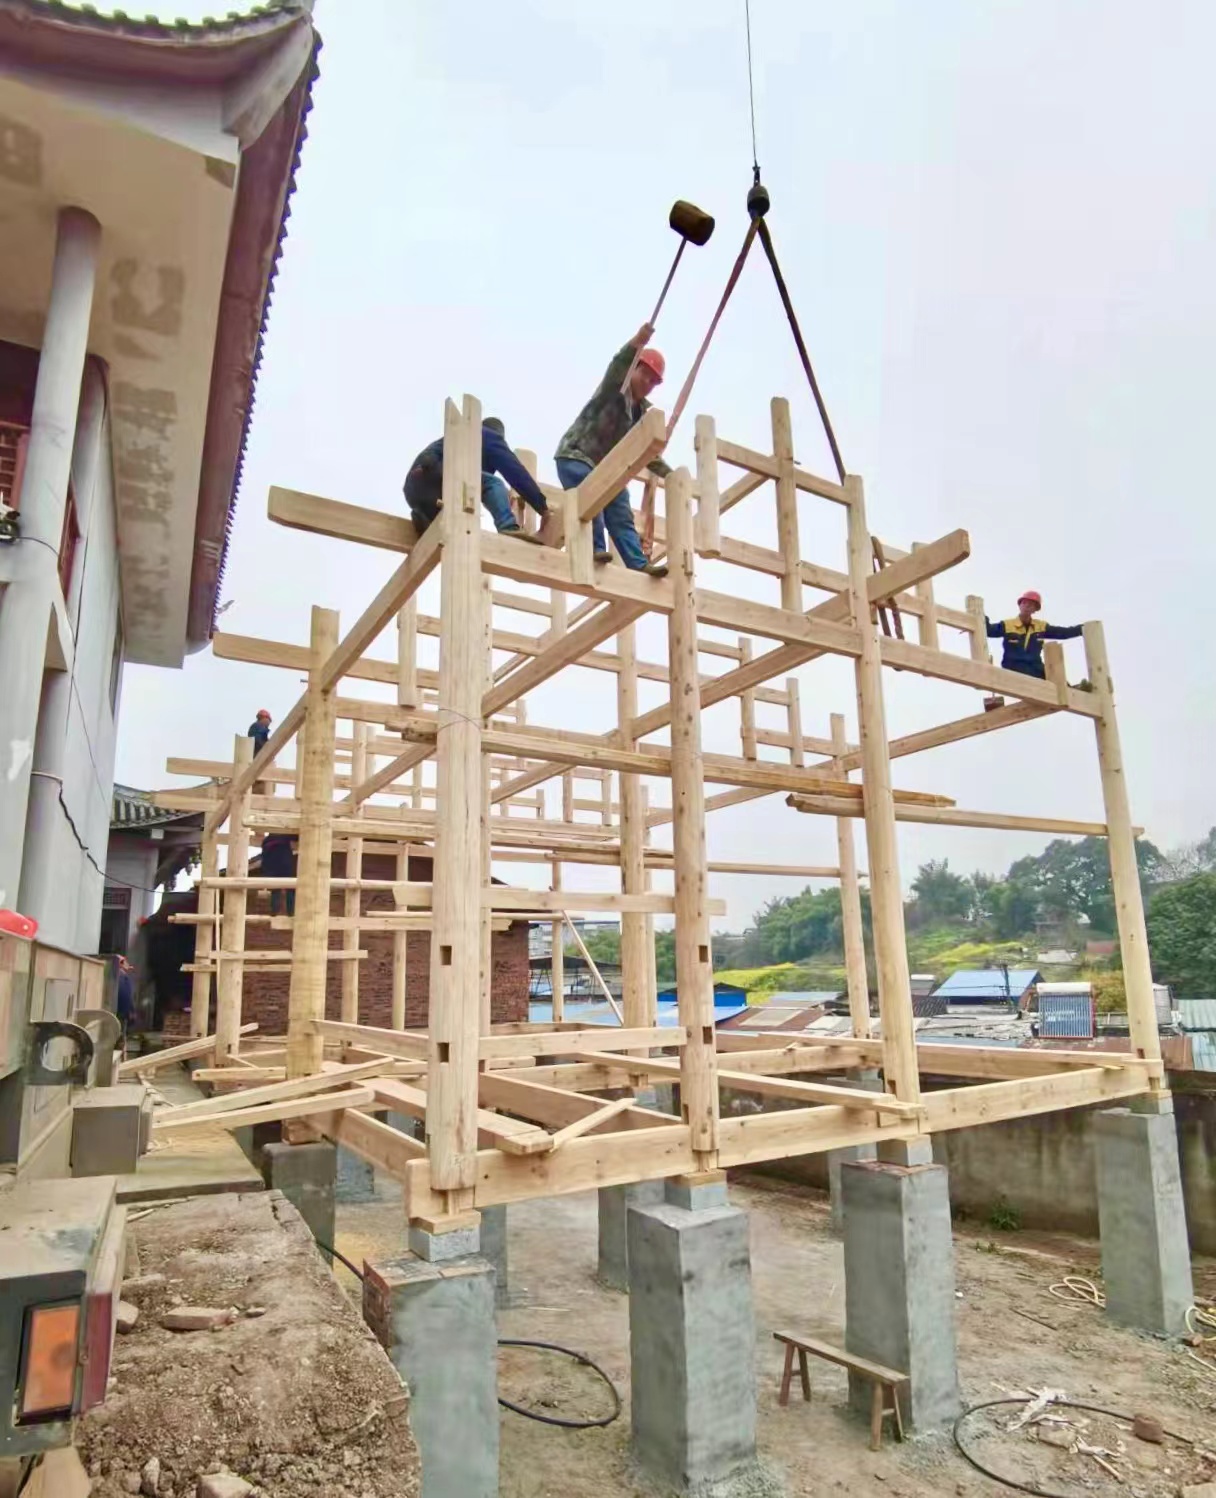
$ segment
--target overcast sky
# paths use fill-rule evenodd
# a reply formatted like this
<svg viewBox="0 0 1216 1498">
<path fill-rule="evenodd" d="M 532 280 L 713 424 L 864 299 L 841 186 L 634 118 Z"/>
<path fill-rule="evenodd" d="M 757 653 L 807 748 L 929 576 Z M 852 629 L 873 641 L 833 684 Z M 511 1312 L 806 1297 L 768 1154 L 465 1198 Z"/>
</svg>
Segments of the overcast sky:
<svg viewBox="0 0 1216 1498">
<path fill-rule="evenodd" d="M 1194 839 L 1216 821 L 1213 780 L 1211 374 L 1216 317 L 1213 257 L 1216 8 L 1175 2 L 1150 12 L 1128 0 L 793 3 L 752 0 L 759 158 L 774 203 L 769 222 L 848 467 L 864 476 L 871 529 L 897 547 L 966 527 L 974 555 L 937 584 L 943 603 L 978 592 L 1001 618 L 1024 588 L 1038 588 L 1050 622 L 1106 621 L 1134 815 L 1161 846 Z M 553 448 L 614 351 L 649 313 L 676 243 L 665 222 L 672 199 L 688 197 L 718 217 L 714 240 L 686 256 L 656 335 L 671 373 L 657 400 L 675 397 L 744 234 L 750 161 L 742 0 L 624 0 L 599 8 L 555 0 L 317 0 L 324 50 L 274 303 L 227 570 L 225 630 L 305 643 L 314 601 L 353 621 L 395 564 L 391 555 L 272 527 L 264 514 L 271 483 L 402 514 L 401 483 L 411 456 L 441 431 L 443 397 L 474 392 L 553 481 Z M 757 249 L 723 321 L 668 459 L 691 464 L 694 413 L 712 412 L 721 436 L 770 451 L 769 397 L 790 396 L 798 461 L 825 475 L 832 466 L 768 269 Z M 127 669 L 117 778 L 142 787 L 167 785 L 166 755 L 224 756 L 261 705 L 279 718 L 301 691 L 294 674 L 217 661 L 205 652 L 180 671 Z M 1092 726 L 1063 715 L 896 763 L 896 785 L 948 794 L 966 808 L 1102 818 Z M 712 858 L 834 862 L 834 823 L 788 811 L 779 795 L 710 817 Z M 1043 836 L 901 826 L 904 878 L 929 856 L 995 872 L 1047 843 Z M 529 698 L 529 721 L 598 731 L 614 725 L 612 677 L 577 670 Z M 978 711 L 979 692 L 887 672 L 891 736 Z M 804 731 L 825 734 L 833 709 L 855 722 L 851 666 L 831 659 L 801 670 Z M 802 555 L 843 567 L 843 516 L 832 504 L 801 496 Z M 770 896 L 795 892 L 802 882 L 716 876 L 736 929 Z M 727 533 L 767 545 L 776 541 L 771 485 L 729 515 Z M 704 583 L 776 603 L 775 580 L 704 566 Z M 705 748 L 738 753 L 738 708 L 725 704 L 704 716 Z M 642 655 L 661 659 L 662 626 L 641 627 Z M 598 887 L 608 871 L 568 869 L 566 886 Z M 1065 646 L 1072 680 L 1084 675 L 1080 642 Z M 511 614 L 504 627 L 531 630 L 541 621 Z M 760 707 L 760 725 L 782 728 L 776 708 Z M 531 870 L 512 864 L 497 871 L 523 884 Z M 171 14 L 213 9 L 176 0 Z M 643 683 L 643 710 L 660 689 Z"/>
</svg>

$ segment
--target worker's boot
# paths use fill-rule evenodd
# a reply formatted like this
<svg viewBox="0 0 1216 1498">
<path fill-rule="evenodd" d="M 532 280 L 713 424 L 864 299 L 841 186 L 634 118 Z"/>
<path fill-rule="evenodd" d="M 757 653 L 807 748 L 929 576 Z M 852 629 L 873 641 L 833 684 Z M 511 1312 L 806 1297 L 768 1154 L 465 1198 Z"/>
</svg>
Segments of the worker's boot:
<svg viewBox="0 0 1216 1498">
<path fill-rule="evenodd" d="M 668 574 L 669 569 L 667 564 L 659 562 L 647 562 L 640 570 L 644 573 L 653 577 L 660 578 L 665 578 Z"/>
</svg>

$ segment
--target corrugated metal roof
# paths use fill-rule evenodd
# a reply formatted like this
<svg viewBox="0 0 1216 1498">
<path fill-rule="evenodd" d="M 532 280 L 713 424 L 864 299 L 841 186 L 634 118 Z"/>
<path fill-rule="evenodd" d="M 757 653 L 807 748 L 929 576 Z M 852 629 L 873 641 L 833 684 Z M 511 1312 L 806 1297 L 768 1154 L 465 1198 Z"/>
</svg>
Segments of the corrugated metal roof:
<svg viewBox="0 0 1216 1498">
<path fill-rule="evenodd" d="M 1216 1072 L 1216 1034 L 1205 1032 L 1199 1032 L 1189 1036 L 1191 1047 L 1193 1070 Z"/>
<path fill-rule="evenodd" d="M 1216 999 L 1179 999 L 1177 1005 L 1181 1018 L 1181 1025 L 1184 1030 L 1193 1031 L 1216 1030 Z"/>
<path fill-rule="evenodd" d="M 1010 969 L 1007 973 L 999 969 L 959 970 L 943 981 L 934 992 L 951 1002 L 972 1000 L 995 1001 L 1007 998 L 1017 1001 L 1041 977 L 1037 969 Z"/>
<path fill-rule="evenodd" d="M 918 994 L 914 988 L 912 996 L 912 1010 L 914 1017 L 921 1018 L 937 1017 L 945 1015 L 948 1007 L 946 997 L 939 994 Z"/>
</svg>

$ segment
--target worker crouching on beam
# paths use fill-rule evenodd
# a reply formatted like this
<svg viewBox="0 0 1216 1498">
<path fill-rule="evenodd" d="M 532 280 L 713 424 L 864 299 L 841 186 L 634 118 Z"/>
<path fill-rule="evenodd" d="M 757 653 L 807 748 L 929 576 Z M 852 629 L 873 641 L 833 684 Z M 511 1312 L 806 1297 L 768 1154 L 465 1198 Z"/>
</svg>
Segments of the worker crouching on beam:
<svg viewBox="0 0 1216 1498">
<path fill-rule="evenodd" d="M 646 346 L 654 328 L 648 322 L 614 355 L 599 385 L 560 442 L 556 455 L 557 474 L 564 489 L 575 488 L 643 416 L 650 404 L 648 394 L 662 381 L 666 364 L 660 351 Z M 637 531 L 627 486 L 593 519 L 593 544 L 596 563 L 610 561 L 605 525 L 626 567 L 665 577 L 667 566 L 648 562 Z M 648 464 L 649 469 L 664 479 L 673 470 L 658 457 Z M 621 387 L 633 365 L 626 389 Z"/>
<path fill-rule="evenodd" d="M 555 517 L 550 515 L 545 497 L 535 480 L 506 442 L 504 424 L 498 418 L 488 417 L 483 421 L 481 458 L 482 500 L 500 534 L 516 535 L 539 544 L 557 545 Z M 428 445 L 413 461 L 404 484 L 404 493 L 417 534 L 423 534 L 436 517 L 441 507 L 444 439 L 440 438 Z M 504 477 L 526 503 L 543 518 L 540 530 L 535 534 L 523 531 L 513 514 Z"/>
<path fill-rule="evenodd" d="M 987 637 L 1003 639 L 1002 668 L 1041 679 L 1046 679 L 1043 651 L 1044 641 L 1073 639 L 1082 636 L 1082 626 L 1053 626 L 1033 617 L 1043 607 L 1039 592 L 1029 590 L 1018 599 L 1018 614 L 1015 618 L 994 622 L 985 619 Z"/>
</svg>

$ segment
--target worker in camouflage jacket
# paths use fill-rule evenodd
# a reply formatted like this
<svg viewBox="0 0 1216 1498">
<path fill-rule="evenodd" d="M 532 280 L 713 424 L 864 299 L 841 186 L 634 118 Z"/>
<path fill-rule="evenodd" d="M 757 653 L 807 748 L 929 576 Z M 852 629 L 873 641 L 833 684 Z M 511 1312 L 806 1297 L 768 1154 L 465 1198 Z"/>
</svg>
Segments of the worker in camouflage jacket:
<svg viewBox="0 0 1216 1498">
<path fill-rule="evenodd" d="M 650 405 L 647 396 L 662 379 L 666 368 L 662 353 L 646 345 L 654 329 L 648 322 L 614 355 L 598 387 L 561 440 L 555 457 L 559 482 L 568 490 L 576 487 L 641 418 Z M 660 576 L 666 575 L 666 565 L 649 563 L 639 539 L 627 487 L 617 494 L 593 521 L 594 560 L 603 563 L 610 559 L 605 532 L 605 526 L 625 566 Z M 658 457 L 647 466 L 664 479 L 672 470 Z M 621 391 L 628 373 L 628 385 Z"/>
</svg>

